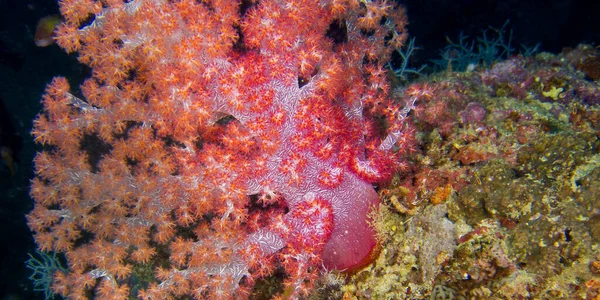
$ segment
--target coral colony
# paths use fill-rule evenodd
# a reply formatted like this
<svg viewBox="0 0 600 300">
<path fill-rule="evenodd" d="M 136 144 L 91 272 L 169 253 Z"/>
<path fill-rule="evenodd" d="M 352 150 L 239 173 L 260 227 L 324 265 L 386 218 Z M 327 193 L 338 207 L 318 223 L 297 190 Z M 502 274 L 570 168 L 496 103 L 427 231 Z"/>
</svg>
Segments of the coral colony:
<svg viewBox="0 0 600 300">
<path fill-rule="evenodd" d="M 353 271 L 370 262 L 378 249 L 369 218 L 380 202 L 372 184 L 388 180 L 394 172 L 406 166 L 401 157 L 413 147 L 412 131 L 405 117 L 425 91 L 414 88 L 407 93 L 405 104 L 390 100 L 385 68 L 391 53 L 405 42 L 405 11 L 384 1 L 278 1 L 112 0 L 61 0 L 60 9 L 64 22 L 57 29 L 56 42 L 68 52 L 77 52 L 79 61 L 91 67 L 91 76 L 78 88 L 69 86 L 66 78 L 54 78 L 43 97 L 43 110 L 35 121 L 33 132 L 36 141 L 46 148 L 35 156 L 36 178 L 32 181 L 31 194 L 37 204 L 27 218 L 40 250 L 65 254 L 69 271 L 55 271 L 52 290 L 67 298 L 125 299 L 134 296 L 150 300 L 190 295 L 198 299 L 248 297 L 256 282 L 283 271 L 284 285 L 280 297 L 295 297 L 307 293 L 322 270 Z M 142 278 L 142 270 L 151 270 L 148 278 Z"/>
</svg>

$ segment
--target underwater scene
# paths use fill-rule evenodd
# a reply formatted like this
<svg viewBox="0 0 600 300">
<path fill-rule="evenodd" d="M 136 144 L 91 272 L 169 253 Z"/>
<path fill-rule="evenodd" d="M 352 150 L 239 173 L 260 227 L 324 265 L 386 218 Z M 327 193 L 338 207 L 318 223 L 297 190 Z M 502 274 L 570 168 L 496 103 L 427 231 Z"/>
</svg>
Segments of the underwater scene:
<svg viewBox="0 0 600 300">
<path fill-rule="evenodd" d="M 250 0 L 7 0 L 0 21 L 0 195 L 3 243 L 0 254 L 0 300 L 47 299 L 600 299 L 600 32 L 596 17 L 600 4 L 563 0 L 534 1 Z"/>
</svg>

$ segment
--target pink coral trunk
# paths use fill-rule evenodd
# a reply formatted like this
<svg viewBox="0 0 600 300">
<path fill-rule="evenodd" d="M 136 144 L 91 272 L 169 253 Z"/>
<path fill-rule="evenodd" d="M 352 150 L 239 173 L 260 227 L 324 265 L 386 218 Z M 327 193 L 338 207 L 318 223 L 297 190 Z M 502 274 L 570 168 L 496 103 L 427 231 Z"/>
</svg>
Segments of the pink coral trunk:
<svg viewBox="0 0 600 300">
<path fill-rule="evenodd" d="M 335 227 L 330 239 L 325 246 L 323 257 L 323 261 L 326 268 L 330 270 L 343 270 L 347 272 L 351 272 L 361 268 L 373 261 L 376 253 L 377 244 L 375 231 L 370 225 L 368 216 L 380 203 L 379 197 L 371 185 L 361 181 L 356 181 L 353 191 L 354 201 L 347 201 L 344 207 L 337 211 L 349 211 L 353 213 L 339 213 L 335 215 Z"/>
</svg>

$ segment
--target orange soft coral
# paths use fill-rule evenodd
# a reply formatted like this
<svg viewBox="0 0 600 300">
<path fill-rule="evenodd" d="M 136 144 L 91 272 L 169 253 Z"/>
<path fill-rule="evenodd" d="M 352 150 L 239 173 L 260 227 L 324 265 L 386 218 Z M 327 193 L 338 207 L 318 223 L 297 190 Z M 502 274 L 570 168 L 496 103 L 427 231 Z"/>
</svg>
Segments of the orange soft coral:
<svg viewBox="0 0 600 300">
<path fill-rule="evenodd" d="M 35 121 L 32 133 L 37 142 L 47 147 L 35 159 L 37 177 L 32 181 L 31 194 L 37 204 L 27 219 L 41 250 L 65 253 L 70 271 L 56 274 L 53 289 L 66 298 L 80 298 L 87 294 L 103 298 L 123 299 L 132 296 L 152 299 L 188 295 L 198 298 L 246 297 L 254 281 L 280 266 L 288 273 L 286 293 L 306 293 L 322 267 L 343 270 L 363 265 L 370 260 L 377 242 L 367 216 L 380 202 L 371 184 L 384 179 L 400 164 L 392 149 L 409 147 L 403 119 L 412 106 L 404 110 L 388 99 L 389 88 L 383 69 L 391 52 L 405 40 L 403 11 L 383 1 L 237 1 L 148 0 L 120 1 L 64 0 L 59 3 L 66 22 L 58 30 L 57 42 L 69 52 L 78 51 L 79 60 L 92 68 L 92 76 L 81 86 L 82 95 L 72 93 L 65 79 L 54 79 L 43 99 L 44 110 Z M 143 291 L 131 288 L 137 270 L 145 265 L 159 266 Z"/>
</svg>

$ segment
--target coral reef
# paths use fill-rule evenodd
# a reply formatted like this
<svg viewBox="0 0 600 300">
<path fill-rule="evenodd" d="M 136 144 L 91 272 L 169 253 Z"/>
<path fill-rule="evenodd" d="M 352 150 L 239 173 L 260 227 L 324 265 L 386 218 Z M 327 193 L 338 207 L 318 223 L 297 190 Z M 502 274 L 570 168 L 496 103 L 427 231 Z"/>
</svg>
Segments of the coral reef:
<svg viewBox="0 0 600 300">
<path fill-rule="evenodd" d="M 54 78 L 43 97 L 43 109 L 34 122 L 32 135 L 43 148 L 37 155 L 30 193 L 36 205 L 26 217 L 40 251 L 66 265 L 43 272 L 44 291 L 72 299 L 233 299 L 600 299 L 600 53 L 586 44 L 559 54 L 541 53 L 532 57 L 514 56 L 502 61 L 482 59 L 502 48 L 501 56 L 510 54 L 510 40 L 504 41 L 503 26 L 495 40 L 479 40 L 489 47 L 475 61 L 487 61 L 483 67 L 465 66 L 466 72 L 441 72 L 392 91 L 387 77 L 395 73 L 386 69 L 392 53 L 406 42 L 404 10 L 385 1 L 332 0 L 328 1 L 60 0 L 63 23 L 56 28 L 56 43 L 91 69 L 91 76 L 79 87 L 72 87 L 66 78 Z M 469 50 L 463 38 L 454 46 Z M 35 270 L 43 270 L 41 263 L 30 263 Z"/>
<path fill-rule="evenodd" d="M 421 151 L 413 155 L 408 173 L 398 175 L 379 191 L 389 209 L 381 210 L 376 227 L 380 233 L 383 248 L 379 258 L 370 268 L 354 275 L 336 290 L 343 299 L 362 299 L 366 297 L 384 299 L 597 299 L 599 294 L 598 253 L 600 246 L 600 126 L 598 121 L 600 85 L 594 78 L 596 50 L 585 44 L 557 55 L 542 53 L 533 57 L 518 56 L 494 64 L 488 69 L 474 72 L 434 74 L 416 86 L 427 86 L 431 96 L 417 107 L 414 116 Z M 445 247 L 444 255 L 429 259 L 442 247 L 453 243 L 455 247 Z M 453 188 L 440 202 L 440 193 L 447 185 Z M 394 92 L 401 97 L 411 90 L 411 86 Z M 443 234 L 442 228 L 451 228 L 455 234 Z M 428 234 L 429 228 L 438 228 L 435 235 Z M 436 245 L 438 248 L 427 248 L 420 245 Z"/>
</svg>

